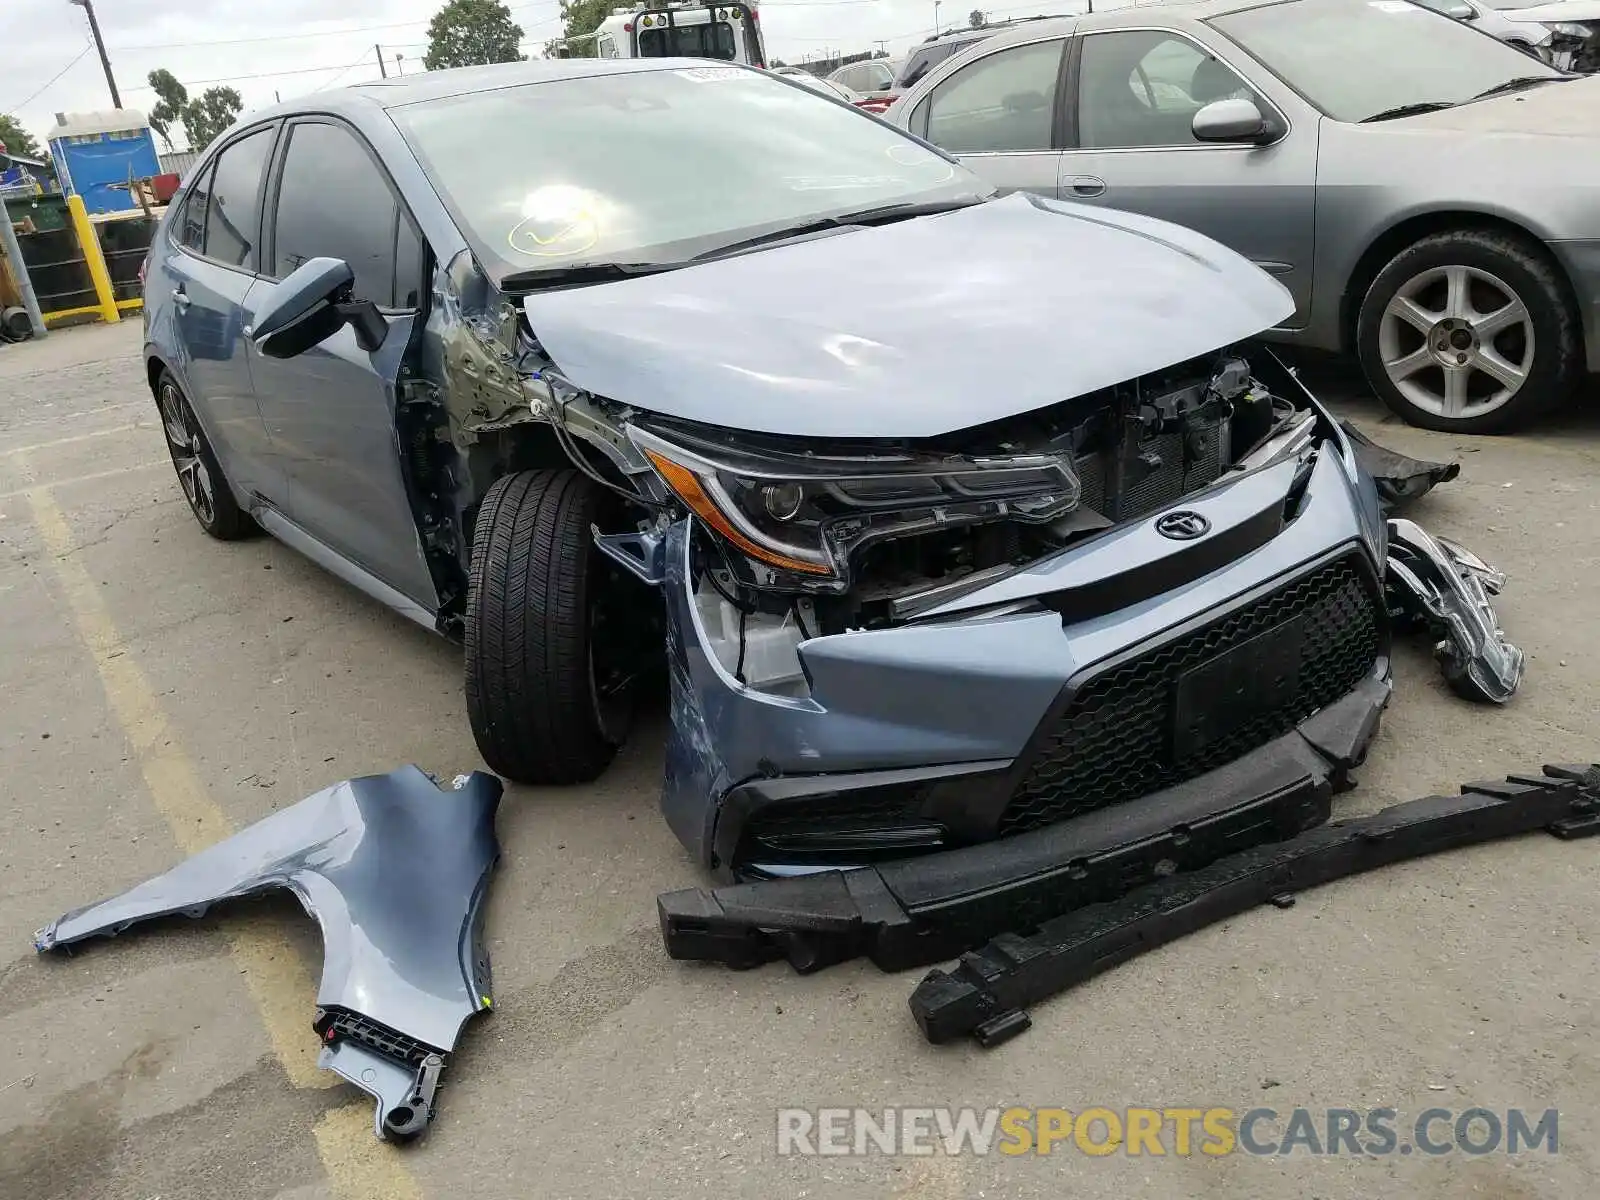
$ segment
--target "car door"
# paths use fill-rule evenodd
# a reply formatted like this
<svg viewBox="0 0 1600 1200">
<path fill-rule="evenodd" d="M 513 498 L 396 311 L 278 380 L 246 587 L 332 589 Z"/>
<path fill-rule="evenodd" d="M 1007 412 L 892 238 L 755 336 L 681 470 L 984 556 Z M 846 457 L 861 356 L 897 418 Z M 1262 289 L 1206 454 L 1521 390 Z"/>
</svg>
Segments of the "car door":
<svg viewBox="0 0 1600 1200">
<path fill-rule="evenodd" d="M 1318 123 L 1313 117 L 1292 125 L 1282 108 L 1209 44 L 1174 29 L 1142 28 L 1089 33 L 1079 36 L 1072 59 L 1066 150 L 1061 157 L 1063 197 L 1157 216 L 1200 231 L 1238 251 L 1278 278 L 1291 291 L 1297 310 L 1289 326 L 1304 324 L 1311 301 Z M 1276 135 L 1269 145 L 1200 143 L 1190 131 L 1194 114 L 1208 103 L 1236 96 L 1254 100 Z"/>
<path fill-rule="evenodd" d="M 1053 197 L 1059 194 L 1060 161 L 1059 101 L 1067 39 L 1055 36 L 982 54 L 941 80 L 912 112 L 910 130 L 959 158 L 962 163 L 1003 192 L 1025 191 Z"/>
<path fill-rule="evenodd" d="M 156 303 L 171 306 L 178 362 L 172 364 L 230 482 L 243 494 L 266 494 L 279 486 L 272 467 L 268 440 L 254 397 L 251 360 L 255 353 L 244 331 L 250 320 L 250 305 L 262 286 L 257 278 L 263 183 L 278 128 L 275 124 L 247 132 L 224 145 L 187 192 L 170 232 L 178 252 L 159 256 L 159 277 L 147 280 L 148 293 L 165 292 Z"/>
<path fill-rule="evenodd" d="M 258 404 L 288 488 L 288 519 L 343 558 L 431 612 L 438 606 L 435 587 L 422 549 L 396 431 L 397 384 L 421 304 L 425 255 L 420 233 L 375 154 L 352 128 L 329 117 L 295 120 L 286 127 L 269 196 L 266 225 L 272 277 L 282 279 L 313 257 L 333 257 L 353 268 L 355 297 L 377 303 L 389 328 L 382 346 L 372 354 L 361 349 L 348 325 L 310 350 L 290 359 L 263 359 L 255 377 Z"/>
</svg>

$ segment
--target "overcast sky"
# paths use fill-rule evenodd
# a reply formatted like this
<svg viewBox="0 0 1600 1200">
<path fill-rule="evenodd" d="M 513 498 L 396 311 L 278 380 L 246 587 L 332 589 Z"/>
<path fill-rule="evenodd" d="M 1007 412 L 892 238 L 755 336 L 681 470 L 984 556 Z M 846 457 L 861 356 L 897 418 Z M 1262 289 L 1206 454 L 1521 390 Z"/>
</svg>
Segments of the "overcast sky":
<svg viewBox="0 0 1600 1200">
<path fill-rule="evenodd" d="M 147 111 L 154 101 L 145 79 L 154 68 L 168 68 L 195 94 L 218 80 L 238 89 L 247 109 L 322 88 L 379 76 L 374 44 L 381 44 L 391 72 L 398 54 L 416 70 L 426 49 L 426 24 L 442 0 L 191 0 L 96 0 L 97 13 L 125 106 Z M 43 143 L 57 112 L 103 109 L 111 106 L 100 64 L 91 44 L 85 11 L 64 0 L 0 0 L 0 112 L 13 113 Z M 842 46 L 847 52 L 873 48 L 881 38 L 891 53 L 900 53 L 933 30 L 933 0 L 766 0 L 760 6 L 769 55 L 791 61 Z M 512 16 L 525 31 L 524 53 L 535 53 L 560 30 L 557 0 L 512 0 Z M 995 16 L 1076 11 L 1078 0 L 992 0 Z M 974 0 L 944 0 L 938 14 L 942 26 L 966 22 Z"/>
</svg>

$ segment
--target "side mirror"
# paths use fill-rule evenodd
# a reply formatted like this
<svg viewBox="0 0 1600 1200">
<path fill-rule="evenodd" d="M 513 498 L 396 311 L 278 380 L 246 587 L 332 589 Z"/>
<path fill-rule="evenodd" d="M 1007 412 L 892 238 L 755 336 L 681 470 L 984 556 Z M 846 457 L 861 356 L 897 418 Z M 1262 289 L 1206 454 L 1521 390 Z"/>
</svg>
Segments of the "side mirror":
<svg viewBox="0 0 1600 1200">
<path fill-rule="evenodd" d="M 1259 143 L 1268 136 L 1267 122 L 1260 110 L 1252 100 L 1244 98 L 1228 98 L 1206 104 L 1195 113 L 1191 125 L 1192 134 L 1197 141 L 1215 143 Z"/>
<path fill-rule="evenodd" d="M 250 336 L 264 356 L 282 359 L 293 358 L 326 340 L 349 323 L 359 346 L 369 354 L 382 346 L 389 327 L 373 302 L 352 300 L 354 273 L 346 262 L 326 257 L 310 259 L 269 290 L 259 310 Z"/>
</svg>

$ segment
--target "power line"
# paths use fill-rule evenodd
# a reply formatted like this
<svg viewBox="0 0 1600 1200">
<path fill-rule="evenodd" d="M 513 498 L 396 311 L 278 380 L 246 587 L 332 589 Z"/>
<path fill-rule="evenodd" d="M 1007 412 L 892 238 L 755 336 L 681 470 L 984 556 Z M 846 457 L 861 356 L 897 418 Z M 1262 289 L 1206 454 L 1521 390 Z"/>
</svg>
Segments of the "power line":
<svg viewBox="0 0 1600 1200">
<path fill-rule="evenodd" d="M 350 34 L 427 25 L 432 20 L 429 18 L 404 22 L 368 24 L 303 32 L 197 42 L 112 46 L 112 50 L 119 53 L 125 52 L 197 48 L 341 36 Z M 542 2 L 513 5 L 507 9 L 512 13 L 546 5 Z"/>
<path fill-rule="evenodd" d="M 185 87 L 194 87 L 239 81 L 340 70 L 346 71 L 362 64 L 367 59 L 364 53 L 362 58 L 353 63 L 343 64 L 331 64 L 315 67 L 260 72 L 192 81 L 185 81 Z M 137 86 L 130 90 L 154 90 L 146 84 Z"/>
<path fill-rule="evenodd" d="M 92 43 L 86 43 L 81 51 L 48 81 L 27 98 L 7 111 L 16 111 L 30 104 L 47 90 L 88 54 L 93 48 Z"/>
</svg>

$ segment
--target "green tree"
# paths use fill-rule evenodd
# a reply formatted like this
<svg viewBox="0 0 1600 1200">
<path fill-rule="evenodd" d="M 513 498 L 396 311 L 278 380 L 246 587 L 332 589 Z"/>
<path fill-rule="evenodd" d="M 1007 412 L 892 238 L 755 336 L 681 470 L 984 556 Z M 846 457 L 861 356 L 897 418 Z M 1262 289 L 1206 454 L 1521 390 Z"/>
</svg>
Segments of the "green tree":
<svg viewBox="0 0 1600 1200">
<path fill-rule="evenodd" d="M 230 87 L 211 87 L 190 103 L 184 111 L 183 120 L 191 148 L 198 151 L 207 146 L 236 120 L 242 108 L 242 98 L 236 90 Z"/>
<path fill-rule="evenodd" d="M 242 110 L 242 97 L 232 87 L 211 87 L 192 100 L 183 84 L 169 70 L 159 69 L 148 74 L 148 83 L 159 99 L 147 115 L 151 126 L 162 138 L 169 150 L 173 148 L 172 132 L 179 123 L 185 130 L 190 149 L 200 151 L 231 125 Z"/>
<path fill-rule="evenodd" d="M 151 127 L 159 134 L 169 150 L 174 149 L 171 133 L 174 126 L 183 122 L 184 114 L 189 102 L 187 90 L 169 70 L 159 69 L 148 73 L 147 82 L 158 98 L 158 102 L 151 108 L 148 117 Z"/>
<path fill-rule="evenodd" d="M 983 28 L 987 22 L 987 15 L 981 10 L 973 10 L 969 15 L 969 26 L 974 29 Z"/>
<path fill-rule="evenodd" d="M 512 21 L 509 8 L 498 0 L 449 0 L 432 18 L 428 32 L 428 49 L 423 62 L 427 70 L 493 63 L 523 61 L 518 49 L 523 36 L 523 29 Z"/>
<path fill-rule="evenodd" d="M 563 37 L 546 43 L 545 52 L 547 57 L 555 57 L 563 54 L 568 57 L 597 57 L 597 40 L 592 34 L 610 14 L 614 6 L 614 0 L 560 0 L 560 10 L 563 27 Z"/>
<path fill-rule="evenodd" d="M 8 153 L 41 161 L 48 161 L 48 157 L 33 137 L 14 117 L 0 112 L 0 145 L 3 145 Z"/>
</svg>

